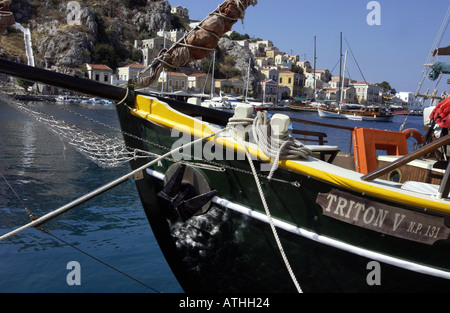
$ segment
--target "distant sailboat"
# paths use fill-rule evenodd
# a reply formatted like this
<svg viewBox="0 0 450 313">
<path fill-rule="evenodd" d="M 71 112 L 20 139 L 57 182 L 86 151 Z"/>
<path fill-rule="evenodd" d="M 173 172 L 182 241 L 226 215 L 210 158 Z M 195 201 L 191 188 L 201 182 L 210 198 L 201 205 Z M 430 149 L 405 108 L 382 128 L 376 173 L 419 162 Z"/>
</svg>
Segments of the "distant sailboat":
<svg viewBox="0 0 450 313">
<path fill-rule="evenodd" d="M 212 71 L 211 84 L 210 99 L 203 100 L 201 104 L 203 106 L 211 108 L 226 109 L 231 109 L 232 107 L 230 103 L 227 98 L 222 96 L 222 94 L 221 93 L 219 97 L 214 97 L 215 81 L 214 77 L 215 69 L 215 52 L 214 50 L 213 59 Z"/>
<path fill-rule="evenodd" d="M 346 68 L 347 62 L 348 51 L 345 52 L 344 67 L 343 74 L 341 79 L 342 79 L 340 86 L 339 99 L 338 106 L 324 106 L 326 105 L 319 106 L 317 110 L 320 117 L 329 118 L 347 119 L 352 120 L 363 121 L 372 121 L 389 122 L 393 120 L 393 113 L 389 110 L 385 109 L 378 105 L 373 105 L 369 106 L 353 103 L 343 103 L 342 99 L 345 99 L 344 95 L 345 75 Z"/>
</svg>

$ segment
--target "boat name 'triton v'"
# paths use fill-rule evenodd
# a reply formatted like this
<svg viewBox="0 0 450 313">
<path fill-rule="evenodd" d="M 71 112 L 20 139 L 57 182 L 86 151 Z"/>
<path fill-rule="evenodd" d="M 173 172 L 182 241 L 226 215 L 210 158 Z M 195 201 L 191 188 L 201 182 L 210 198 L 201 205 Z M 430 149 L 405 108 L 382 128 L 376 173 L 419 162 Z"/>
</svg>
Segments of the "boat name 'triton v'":
<svg viewBox="0 0 450 313">
<path fill-rule="evenodd" d="M 332 218 L 354 225 L 401 238 L 432 245 L 436 240 L 447 239 L 450 233 L 450 229 L 445 226 L 443 217 L 430 215 L 412 211 L 376 202 L 334 189 L 327 193 L 319 193 L 317 197 L 316 201 L 323 209 L 323 214 Z"/>
</svg>

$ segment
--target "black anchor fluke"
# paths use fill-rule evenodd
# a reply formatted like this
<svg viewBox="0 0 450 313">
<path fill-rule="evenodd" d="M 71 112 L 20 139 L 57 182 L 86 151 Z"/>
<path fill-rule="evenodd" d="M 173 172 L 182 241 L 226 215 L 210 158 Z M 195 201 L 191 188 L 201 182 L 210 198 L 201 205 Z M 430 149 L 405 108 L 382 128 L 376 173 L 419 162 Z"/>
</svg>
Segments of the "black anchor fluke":
<svg viewBox="0 0 450 313">
<path fill-rule="evenodd" d="M 173 175 L 168 181 L 164 188 L 158 193 L 158 197 L 169 207 L 174 214 L 184 222 L 191 218 L 195 214 L 202 209 L 202 207 L 210 201 L 217 193 L 216 189 L 199 195 L 195 187 L 190 183 L 182 180 L 186 169 L 186 164 L 180 164 Z"/>
</svg>

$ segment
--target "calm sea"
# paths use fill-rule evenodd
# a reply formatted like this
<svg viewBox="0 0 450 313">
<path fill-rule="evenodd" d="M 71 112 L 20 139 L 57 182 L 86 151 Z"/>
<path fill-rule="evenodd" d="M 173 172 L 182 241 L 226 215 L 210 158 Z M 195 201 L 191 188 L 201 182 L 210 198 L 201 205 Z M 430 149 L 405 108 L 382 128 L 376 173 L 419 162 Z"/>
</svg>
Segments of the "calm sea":
<svg viewBox="0 0 450 313">
<path fill-rule="evenodd" d="M 147 221 L 133 182 L 127 182 L 91 200 L 48 222 L 43 226 L 55 236 L 31 228 L 0 242 L 0 292 L 85 293 L 105 293 L 148 292 L 179 293 L 183 292 L 167 264 L 154 238 Z M 0 172 L 3 176 L 0 180 L 0 234 L 5 234 L 31 221 L 23 207 L 28 208 L 35 216 L 42 216 L 130 171 L 127 164 L 114 168 L 105 169 L 91 162 L 48 130 L 43 124 L 0 101 Z M 89 108 L 74 104 L 67 107 L 81 115 L 73 115 L 58 104 L 46 102 L 27 102 L 29 106 L 76 125 L 113 136 L 121 137 L 114 107 L 101 107 Z M 356 122 L 341 120 L 323 119 L 314 113 L 301 113 L 289 111 L 283 113 L 302 119 L 348 126 L 359 126 L 395 130 L 404 122 L 406 116 L 395 116 L 393 123 L 368 122 Z M 347 153 L 350 145 L 350 133 L 345 131 L 331 131 L 328 136 L 329 143 L 338 145 Z M 68 266 L 73 260 L 79 264 L 80 284 L 68 284 L 67 277 L 72 278 L 74 267 Z M 416 128 L 423 132 L 422 117 L 410 116 L 404 128 Z M 308 130 L 330 131 L 317 126 L 308 126 Z M 101 123 L 94 123 L 83 115 Z M 293 125 L 304 130 L 303 125 Z M 111 126 L 105 128 L 102 123 Z"/>
</svg>

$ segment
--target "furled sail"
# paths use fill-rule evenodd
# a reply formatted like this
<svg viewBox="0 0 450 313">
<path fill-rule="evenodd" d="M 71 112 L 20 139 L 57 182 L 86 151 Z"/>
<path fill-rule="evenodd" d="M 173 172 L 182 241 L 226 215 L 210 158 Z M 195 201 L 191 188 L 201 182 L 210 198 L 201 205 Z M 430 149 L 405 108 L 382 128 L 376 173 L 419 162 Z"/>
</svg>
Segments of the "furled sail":
<svg viewBox="0 0 450 313">
<path fill-rule="evenodd" d="M 244 19 L 245 11 L 250 5 L 255 6 L 258 0 L 225 0 L 215 11 L 211 13 L 203 21 L 169 49 L 162 49 L 154 60 L 142 73 L 149 71 L 150 76 L 140 77 L 138 84 L 144 85 L 150 85 L 159 75 L 163 68 L 174 71 L 173 70 L 192 61 L 202 59 L 208 55 L 216 46 L 222 35 L 231 30 L 232 26 L 240 19 Z"/>
<path fill-rule="evenodd" d="M 10 0 L 0 0 L 0 33 L 4 31 L 5 30 L 7 26 L 12 25 L 15 23 L 15 19 L 13 14 L 14 13 L 10 12 L 9 6 L 10 4 Z"/>
<path fill-rule="evenodd" d="M 448 46 L 446 47 L 436 48 L 433 52 L 433 56 L 440 55 L 450 55 L 450 46 Z"/>
</svg>

